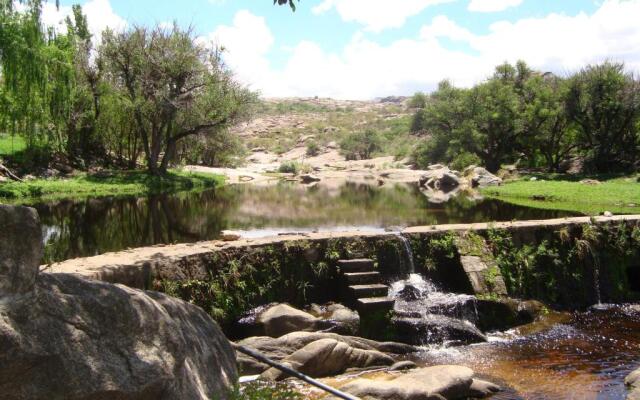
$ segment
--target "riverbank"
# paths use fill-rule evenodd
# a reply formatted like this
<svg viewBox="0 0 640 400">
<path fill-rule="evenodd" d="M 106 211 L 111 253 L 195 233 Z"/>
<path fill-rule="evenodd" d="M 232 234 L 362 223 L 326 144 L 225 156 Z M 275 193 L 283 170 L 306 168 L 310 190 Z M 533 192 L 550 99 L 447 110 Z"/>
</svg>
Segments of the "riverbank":
<svg viewBox="0 0 640 400">
<path fill-rule="evenodd" d="M 103 171 L 93 174 L 81 173 L 69 178 L 59 179 L 36 179 L 23 182 L 9 182 L 0 184 L 0 201 L 25 204 L 48 200 L 53 200 L 65 198 L 77 198 L 111 196 L 141 196 L 150 194 L 209 188 L 221 185 L 225 182 L 224 176 L 198 172 L 186 172 L 178 170 L 173 170 L 162 176 L 155 176 L 142 171 Z"/>
<path fill-rule="evenodd" d="M 498 199 L 522 206 L 544 209 L 562 210 L 582 213 L 586 215 L 599 215 L 606 211 L 616 214 L 637 214 L 640 210 L 640 183 L 637 175 L 613 178 L 579 179 L 574 177 L 558 175 L 538 175 L 534 176 L 528 176 L 515 181 L 508 182 L 501 186 L 489 187 L 481 189 L 481 194 L 487 197 Z"/>
</svg>

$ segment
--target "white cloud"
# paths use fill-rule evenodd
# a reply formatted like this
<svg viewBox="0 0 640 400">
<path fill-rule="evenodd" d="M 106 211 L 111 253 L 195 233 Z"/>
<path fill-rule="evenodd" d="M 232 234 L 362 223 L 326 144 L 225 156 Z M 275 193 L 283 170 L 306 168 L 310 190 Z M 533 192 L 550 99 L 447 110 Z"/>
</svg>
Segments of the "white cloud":
<svg viewBox="0 0 640 400">
<path fill-rule="evenodd" d="M 109 27 L 115 30 L 123 29 L 127 25 L 126 21 L 115 13 L 110 4 L 109 0 L 90 0 L 82 5 L 83 13 L 86 15 L 89 28 L 96 41 L 99 42 L 102 31 Z M 42 20 L 45 25 L 54 27 L 58 31 L 66 31 L 65 18 L 72 15 L 72 9 L 68 6 L 61 6 L 57 8 L 54 2 L 47 2 L 43 5 L 42 14 Z"/>
<path fill-rule="evenodd" d="M 471 0 L 468 7 L 468 11 L 479 12 L 497 12 L 502 11 L 506 9 L 520 5 L 524 0 Z"/>
<path fill-rule="evenodd" d="M 561 73 L 572 72 L 587 64 L 605 60 L 624 61 L 631 70 L 640 71 L 640 27 L 635 16 L 640 15 L 640 0 L 605 0 L 594 14 L 581 13 L 574 16 L 554 14 L 539 18 L 528 18 L 513 22 L 501 22 L 491 25 L 487 34 L 475 34 L 445 16 L 437 16 L 414 37 L 395 41 L 383 46 L 375 42 L 359 31 L 340 51 L 328 52 L 314 42 L 302 41 L 289 50 L 290 56 L 282 68 L 274 68 L 268 58 L 278 45 L 265 20 L 244 10 L 237 14 L 232 25 L 220 27 L 209 36 L 227 47 L 226 59 L 241 80 L 262 91 L 264 96 L 323 96 L 339 98 L 366 99 L 380 96 L 410 94 L 416 91 L 433 89 L 441 79 L 451 79 L 456 85 L 469 86 L 491 75 L 495 66 L 505 61 L 514 62 L 521 58 L 537 69 Z M 457 41 L 465 51 L 448 49 L 443 42 L 442 38 Z"/>
<path fill-rule="evenodd" d="M 263 90 L 268 90 L 272 81 L 272 72 L 267 58 L 267 54 L 274 44 L 274 38 L 263 17 L 256 16 L 245 10 L 241 10 L 235 15 L 232 26 L 220 26 L 207 37 L 215 44 L 225 48 L 225 60 L 241 80 Z"/>
<path fill-rule="evenodd" d="M 439 4 L 451 2 L 457 0 L 404 0 L 400 1 L 378 0 L 323 0 L 323 2 L 311 10 L 316 14 L 322 14 L 334 8 L 345 22 L 357 22 L 365 26 L 366 30 L 378 32 L 388 28 L 398 28 L 403 26 L 407 18 L 418 14 L 428 7 Z"/>
</svg>

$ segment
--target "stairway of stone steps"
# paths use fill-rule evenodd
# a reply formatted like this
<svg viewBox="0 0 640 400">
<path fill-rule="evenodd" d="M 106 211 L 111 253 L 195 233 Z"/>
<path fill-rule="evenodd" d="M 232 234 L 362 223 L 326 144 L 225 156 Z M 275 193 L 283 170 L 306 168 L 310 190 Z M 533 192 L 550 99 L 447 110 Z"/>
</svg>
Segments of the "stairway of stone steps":
<svg viewBox="0 0 640 400">
<path fill-rule="evenodd" d="M 374 269 L 374 261 L 370 259 L 351 259 L 349 260 L 339 260 L 338 263 L 339 270 L 346 282 L 348 300 L 354 303 L 358 311 L 388 311 L 394 308 L 395 300 L 388 297 L 389 287 L 382 283 L 382 275 Z"/>
</svg>

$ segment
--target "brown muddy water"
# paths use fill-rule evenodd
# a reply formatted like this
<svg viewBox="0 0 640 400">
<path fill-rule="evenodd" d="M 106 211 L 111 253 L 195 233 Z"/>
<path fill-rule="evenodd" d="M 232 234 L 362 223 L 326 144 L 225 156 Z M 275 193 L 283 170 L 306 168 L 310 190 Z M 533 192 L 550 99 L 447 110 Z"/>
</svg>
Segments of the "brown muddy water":
<svg viewBox="0 0 640 400">
<path fill-rule="evenodd" d="M 631 372 L 640 366 L 640 310 L 627 307 L 606 308 L 602 310 L 571 314 L 564 319 L 547 321 L 553 323 L 539 332 L 522 335 L 517 331 L 494 336 L 491 343 L 455 348 L 429 351 L 419 357 L 420 363 L 433 364 L 458 364 L 465 365 L 507 387 L 506 391 L 497 395 L 492 399 L 529 399 L 533 400 L 572 399 L 624 399 L 626 392 L 623 379 Z"/>
<path fill-rule="evenodd" d="M 486 343 L 459 347 L 447 348 L 434 346 L 410 358 L 421 366 L 449 364 L 469 366 L 481 377 L 501 385 L 505 389 L 490 399 L 497 400 L 623 400 L 627 394 L 623 379 L 631 372 L 640 366 L 640 306 L 611 306 L 599 311 L 592 311 L 570 314 L 551 314 L 540 321 L 517 330 L 491 335 L 491 340 Z M 350 378 L 329 380 L 338 387 L 346 383 Z M 380 377 L 381 372 L 362 375 L 358 377 Z"/>
</svg>

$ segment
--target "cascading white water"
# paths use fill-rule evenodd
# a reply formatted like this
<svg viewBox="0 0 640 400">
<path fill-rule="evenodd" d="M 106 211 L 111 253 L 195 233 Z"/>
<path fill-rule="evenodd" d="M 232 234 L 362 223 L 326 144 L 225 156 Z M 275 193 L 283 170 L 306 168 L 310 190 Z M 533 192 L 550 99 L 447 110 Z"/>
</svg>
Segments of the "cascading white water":
<svg viewBox="0 0 640 400">
<path fill-rule="evenodd" d="M 397 233 L 397 236 L 403 244 L 405 253 L 405 259 L 408 263 L 407 267 L 409 275 L 410 274 L 414 274 L 415 272 L 415 267 L 412 249 L 408 239 L 400 233 Z"/>
<path fill-rule="evenodd" d="M 409 275 L 408 279 L 397 281 L 391 284 L 390 296 L 395 299 L 394 311 L 396 328 L 402 337 L 410 343 L 424 345 L 432 343 L 441 343 L 446 345 L 462 341 L 481 341 L 486 340 L 474 324 L 478 319 L 475 296 L 443 292 L 432 282 L 420 275 L 415 273 Z"/>
<path fill-rule="evenodd" d="M 405 280 L 401 280 L 391 283 L 389 296 L 396 299 L 396 309 L 399 311 L 410 311 L 414 313 L 419 312 L 423 315 L 435 313 L 433 311 L 441 311 L 444 315 L 449 311 L 454 314 L 456 306 L 475 300 L 474 296 L 470 295 L 442 292 L 434 283 L 429 280 L 425 279 L 422 275 L 413 273 Z M 418 298 L 414 300 L 403 300 L 401 294 L 406 287 L 414 288 Z"/>
</svg>

